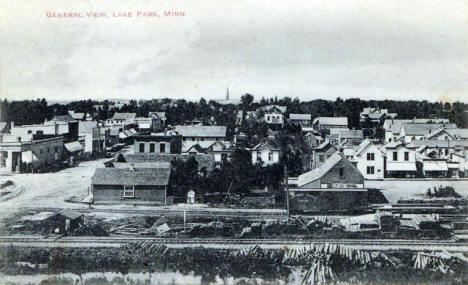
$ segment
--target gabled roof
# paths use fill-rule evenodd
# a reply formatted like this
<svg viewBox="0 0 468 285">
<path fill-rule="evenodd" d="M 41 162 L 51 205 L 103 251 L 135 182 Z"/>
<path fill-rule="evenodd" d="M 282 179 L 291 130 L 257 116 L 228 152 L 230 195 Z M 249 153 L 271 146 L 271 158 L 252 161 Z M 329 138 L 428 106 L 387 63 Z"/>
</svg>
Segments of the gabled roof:
<svg viewBox="0 0 468 285">
<path fill-rule="evenodd" d="M 184 137 L 218 137 L 222 138 L 226 137 L 226 133 L 227 129 L 226 126 L 200 126 L 196 125 L 184 126 L 178 125 L 176 126 L 175 127 L 175 131 Z"/>
<path fill-rule="evenodd" d="M 204 148 L 199 145 L 201 144 L 197 144 L 193 145 L 188 149 L 184 152 L 190 153 L 191 152 L 202 153 L 206 153 L 206 152 Z"/>
<path fill-rule="evenodd" d="M 386 131 L 390 131 L 397 134 L 400 132 L 402 124 L 405 123 L 409 123 L 413 121 L 409 119 L 386 119 L 384 122 L 383 127 Z"/>
<path fill-rule="evenodd" d="M 298 177 L 298 186 L 301 187 L 305 185 L 313 182 L 319 179 L 325 175 L 327 173 L 344 158 L 342 153 L 338 152 L 336 152 L 325 161 L 321 166 L 315 169 L 310 171 L 303 174 Z"/>
<path fill-rule="evenodd" d="M 263 111 L 267 112 L 271 111 L 275 109 L 280 112 L 283 113 L 285 113 L 287 109 L 287 106 L 273 105 L 269 105 L 261 107 L 260 106 L 259 110 L 263 110 Z"/>
<path fill-rule="evenodd" d="M 164 186 L 168 185 L 171 169 L 169 168 L 136 168 L 132 169 L 126 168 L 97 168 L 92 179 L 92 185 L 133 185 L 150 186 L 155 185 Z"/>
<path fill-rule="evenodd" d="M 292 113 L 289 115 L 289 119 L 292 120 L 311 120 L 311 114 L 295 114 Z"/>
<path fill-rule="evenodd" d="M 251 150 L 255 151 L 266 150 L 280 150 L 280 146 L 278 144 L 275 140 L 267 140 L 265 141 L 260 143 L 253 147 Z"/>
<path fill-rule="evenodd" d="M 153 116 L 163 119 L 163 120 L 166 119 L 166 113 L 164 112 L 149 112 L 149 114 L 148 114 L 150 117 Z"/>
<path fill-rule="evenodd" d="M 314 120 L 314 124 L 317 123 L 323 125 L 330 125 L 347 126 L 348 124 L 348 118 L 346 117 L 318 117 Z"/>
<path fill-rule="evenodd" d="M 215 142 L 211 145 L 208 147 L 211 151 L 223 151 L 228 149 L 228 147 L 224 143 L 220 141 L 217 141 Z"/>
<path fill-rule="evenodd" d="M 372 141 L 368 139 L 365 139 L 365 140 L 360 143 L 362 144 L 359 144 L 358 149 L 355 154 L 357 156 L 358 156 L 362 153 L 369 147 L 372 145 L 374 145 Z M 384 155 L 382 151 L 379 147 L 380 146 L 381 148 L 381 145 L 377 146 L 377 145 L 375 146 L 379 149 L 379 153 L 382 155 Z"/>
<path fill-rule="evenodd" d="M 330 146 L 330 147 L 334 147 L 330 142 L 328 138 L 326 140 L 319 145 L 314 148 L 314 150 L 320 150 L 326 148 Z"/>
<path fill-rule="evenodd" d="M 435 130 L 441 128 L 456 128 L 456 124 L 443 124 L 423 123 L 405 123 L 402 125 L 402 129 L 404 128 L 406 136 L 407 135 L 417 135 L 422 136 L 426 134 L 429 130 Z"/>
<path fill-rule="evenodd" d="M 114 113 L 113 119 L 116 120 L 134 120 L 136 116 L 136 113 L 122 113 L 116 112 L 118 113 Z"/>
<path fill-rule="evenodd" d="M 434 130 L 432 129 L 427 130 L 424 136 L 429 139 L 444 132 L 445 132 L 451 137 L 453 137 L 453 135 L 447 132 L 447 129 L 443 127 L 441 127 L 439 128 Z"/>
<path fill-rule="evenodd" d="M 412 148 L 417 148 L 417 146 L 415 146 L 411 143 L 412 144 L 407 144 L 404 142 L 400 140 L 398 141 L 396 141 L 390 142 L 385 145 L 384 146 L 385 149 L 395 149 L 400 147 L 404 147 L 409 149 Z"/>
<path fill-rule="evenodd" d="M 451 129 L 447 129 L 446 131 L 455 138 L 458 139 L 468 139 L 468 130 L 467 128 L 461 129 L 463 128 L 455 128 Z"/>
</svg>

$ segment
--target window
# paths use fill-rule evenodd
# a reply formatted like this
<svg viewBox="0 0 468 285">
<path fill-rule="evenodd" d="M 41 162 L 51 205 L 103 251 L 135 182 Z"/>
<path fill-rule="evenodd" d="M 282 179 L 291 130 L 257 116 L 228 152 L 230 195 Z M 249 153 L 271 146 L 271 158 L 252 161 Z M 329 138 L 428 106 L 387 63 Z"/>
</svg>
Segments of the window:
<svg viewBox="0 0 468 285">
<path fill-rule="evenodd" d="M 152 143 L 150 145 L 150 152 L 153 153 L 155 152 L 155 145 L 156 144 Z"/>
<path fill-rule="evenodd" d="M 404 155 L 404 160 L 407 161 L 409 160 L 409 152 L 405 152 Z"/>
<path fill-rule="evenodd" d="M 344 167 L 340 167 L 339 170 L 339 172 L 340 178 L 344 178 Z"/>
<path fill-rule="evenodd" d="M 374 166 L 367 166 L 367 174 L 374 174 L 375 172 Z"/>
<path fill-rule="evenodd" d="M 165 153 L 166 151 L 166 147 L 165 143 L 161 143 L 160 146 L 160 153 Z"/>
<path fill-rule="evenodd" d="M 139 146 L 139 152 L 144 152 L 145 150 L 145 144 L 144 143 L 140 143 Z"/>
<path fill-rule="evenodd" d="M 204 141 L 204 138 L 201 138 L 201 141 Z"/>
<path fill-rule="evenodd" d="M 134 186 L 124 186 L 124 190 L 123 197 L 126 198 L 134 198 Z"/>
<path fill-rule="evenodd" d="M 393 161 L 397 161 L 398 159 L 398 152 L 393 152 Z"/>
<path fill-rule="evenodd" d="M 448 155 L 449 151 L 448 149 L 445 149 L 445 155 Z"/>
<path fill-rule="evenodd" d="M 324 162 L 325 158 L 324 155 L 319 155 L 319 160 L 320 162 Z"/>
<path fill-rule="evenodd" d="M 27 134 L 28 132 L 28 134 L 32 134 L 32 130 L 28 130 Z"/>
<path fill-rule="evenodd" d="M 273 161 L 273 152 L 269 152 L 268 156 L 268 160 L 271 161 Z"/>
<path fill-rule="evenodd" d="M 375 154 L 373 153 L 367 153 L 367 160 L 370 161 L 374 161 L 375 159 Z"/>
<path fill-rule="evenodd" d="M 44 150 L 40 149 L 40 153 L 42 156 L 43 152 L 43 151 Z"/>
<path fill-rule="evenodd" d="M 59 148 L 57 145 L 55 148 L 54 146 L 54 152 L 57 153 Z"/>
<path fill-rule="evenodd" d="M 48 146 L 47 151 L 47 153 L 50 153 L 50 148 Z"/>
</svg>

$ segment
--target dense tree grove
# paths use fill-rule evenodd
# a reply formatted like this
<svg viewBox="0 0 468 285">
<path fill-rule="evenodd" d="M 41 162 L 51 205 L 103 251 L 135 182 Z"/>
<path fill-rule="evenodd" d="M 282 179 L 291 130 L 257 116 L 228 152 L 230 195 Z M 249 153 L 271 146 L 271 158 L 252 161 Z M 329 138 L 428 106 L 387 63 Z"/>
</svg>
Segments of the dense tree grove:
<svg viewBox="0 0 468 285">
<path fill-rule="evenodd" d="M 48 105 L 45 99 L 17 101 L 8 101 L 4 99 L 0 104 L 0 121 L 13 121 L 17 124 L 24 124 L 39 123 L 56 115 L 66 114 L 68 110 L 72 110 L 94 114 L 97 118 L 102 120 L 113 116 L 114 112 L 136 112 L 138 116 L 145 116 L 152 111 L 166 111 L 169 124 L 181 124 L 198 118 L 204 122 L 227 126 L 231 135 L 234 130 L 237 110 L 252 111 L 263 105 L 274 104 L 288 106 L 287 116 L 290 113 L 309 113 L 314 118 L 318 116 L 344 116 L 348 118 L 350 128 L 360 128 L 359 119 L 359 114 L 364 107 L 373 107 L 386 108 L 390 112 L 399 114 L 397 118 L 403 119 L 422 118 L 433 116 L 449 119 L 461 127 L 468 127 L 467 104 L 460 102 L 451 103 L 420 101 L 370 100 L 362 100 L 358 98 L 344 99 L 338 98 L 334 101 L 319 99 L 301 102 L 298 98 L 293 99 L 289 97 L 280 99 L 276 97 L 267 99 L 263 98 L 255 103 L 253 94 L 244 94 L 241 99 L 239 106 L 231 105 L 221 105 L 215 101 L 206 101 L 203 97 L 197 103 L 184 100 L 156 99 L 142 101 L 131 100 L 120 108 L 114 109 L 109 101 L 96 101 L 91 99 L 71 102 L 67 104 L 58 104 Z"/>
</svg>

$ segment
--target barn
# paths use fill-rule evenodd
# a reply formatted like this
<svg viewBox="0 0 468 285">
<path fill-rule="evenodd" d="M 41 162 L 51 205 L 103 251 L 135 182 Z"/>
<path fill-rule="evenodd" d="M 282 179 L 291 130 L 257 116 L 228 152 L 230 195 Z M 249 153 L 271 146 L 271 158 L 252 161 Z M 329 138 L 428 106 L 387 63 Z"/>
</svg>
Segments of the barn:
<svg viewBox="0 0 468 285">
<path fill-rule="evenodd" d="M 129 168 L 97 168 L 92 180 L 93 203 L 98 204 L 163 204 L 167 204 L 167 192 L 171 170 L 170 167 L 148 168 L 137 168 L 131 165 Z"/>
<path fill-rule="evenodd" d="M 298 177 L 289 179 L 290 190 L 289 188 L 291 213 L 312 213 L 335 212 L 348 212 L 364 210 L 368 207 L 368 192 L 364 185 L 364 178 L 357 168 L 346 159 L 341 152 L 336 152 L 318 168 L 303 174 Z"/>
</svg>

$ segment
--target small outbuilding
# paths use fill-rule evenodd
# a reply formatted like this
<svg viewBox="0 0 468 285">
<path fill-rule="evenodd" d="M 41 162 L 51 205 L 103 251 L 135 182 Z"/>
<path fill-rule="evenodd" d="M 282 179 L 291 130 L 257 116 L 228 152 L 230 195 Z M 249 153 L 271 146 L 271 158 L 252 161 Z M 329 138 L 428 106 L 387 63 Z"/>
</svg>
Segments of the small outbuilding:
<svg viewBox="0 0 468 285">
<path fill-rule="evenodd" d="M 46 218 L 43 222 L 44 229 L 48 232 L 56 234 L 60 234 L 69 233 L 80 227 L 83 222 L 82 218 L 82 214 L 76 211 L 69 209 L 64 209 Z"/>
<path fill-rule="evenodd" d="M 195 204 L 195 192 L 193 190 L 189 190 L 191 191 L 188 191 L 187 196 L 187 204 Z"/>
</svg>

